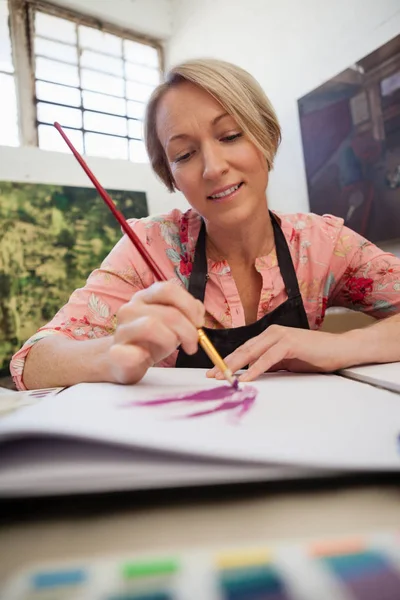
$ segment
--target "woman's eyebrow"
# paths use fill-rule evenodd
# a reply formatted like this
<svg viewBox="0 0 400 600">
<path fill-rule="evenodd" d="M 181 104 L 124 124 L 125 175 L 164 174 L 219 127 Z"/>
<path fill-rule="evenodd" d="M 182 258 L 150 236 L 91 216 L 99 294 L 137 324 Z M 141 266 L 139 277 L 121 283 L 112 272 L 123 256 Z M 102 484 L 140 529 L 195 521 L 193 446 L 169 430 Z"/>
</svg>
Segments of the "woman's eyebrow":
<svg viewBox="0 0 400 600">
<path fill-rule="evenodd" d="M 171 136 L 167 141 L 167 146 L 172 142 L 178 139 L 186 139 L 190 137 L 188 134 L 182 134 L 184 133 L 180 134 L 176 134 Z M 212 126 L 214 126 L 221 120 L 226 117 L 230 117 L 231 116 L 229 113 L 225 112 L 216 116 L 211 122 Z"/>
<path fill-rule="evenodd" d="M 212 122 L 213 127 L 215 125 L 221 120 L 226 117 L 231 117 L 231 115 L 229 113 L 225 112 L 218 115 Z"/>
</svg>

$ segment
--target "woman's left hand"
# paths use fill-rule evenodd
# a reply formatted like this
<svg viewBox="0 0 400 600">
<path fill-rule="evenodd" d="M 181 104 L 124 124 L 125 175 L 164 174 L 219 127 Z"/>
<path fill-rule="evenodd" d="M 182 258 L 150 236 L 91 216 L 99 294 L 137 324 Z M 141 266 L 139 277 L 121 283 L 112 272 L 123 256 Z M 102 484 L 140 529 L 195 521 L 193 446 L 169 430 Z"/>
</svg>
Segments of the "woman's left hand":
<svg viewBox="0 0 400 600">
<path fill-rule="evenodd" d="M 335 334 L 276 325 L 272 325 L 264 332 L 248 341 L 231 354 L 224 360 L 233 373 L 249 364 L 248 370 L 239 377 L 239 381 L 250 381 L 255 379 L 261 374 L 267 371 L 287 370 L 297 372 L 333 372 L 357 363 L 357 345 L 352 337 L 348 338 L 345 333 Z M 214 377 L 218 379 L 223 379 L 222 373 L 215 367 L 207 372 L 207 377 Z"/>
</svg>

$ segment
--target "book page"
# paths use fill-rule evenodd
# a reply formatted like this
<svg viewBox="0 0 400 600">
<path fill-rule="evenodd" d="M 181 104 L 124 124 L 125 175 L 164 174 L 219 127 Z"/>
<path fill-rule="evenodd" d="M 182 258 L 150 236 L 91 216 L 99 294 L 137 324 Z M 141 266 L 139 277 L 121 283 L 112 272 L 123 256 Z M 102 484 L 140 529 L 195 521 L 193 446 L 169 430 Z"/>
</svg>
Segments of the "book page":
<svg viewBox="0 0 400 600">
<path fill-rule="evenodd" d="M 197 418 L 188 418 L 198 407 L 198 403 L 180 401 L 160 406 L 142 406 L 134 404 L 144 400 L 177 395 L 184 391 L 202 390 L 226 384 L 205 378 L 205 371 L 196 369 L 155 369 L 150 369 L 140 384 L 129 386 L 106 384 L 81 384 L 70 388 L 53 397 L 44 399 L 41 403 L 5 417 L 0 422 L 0 440 L 27 435 L 57 435 L 121 445 L 138 449 L 156 450 L 166 453 L 227 460 L 246 463 L 296 465 L 316 468 L 398 470 L 400 466 L 398 439 L 400 431 L 400 400 L 399 395 L 335 375 L 293 374 L 284 372 L 267 374 L 252 384 L 256 387 L 258 395 L 251 409 L 239 418 L 234 409 L 211 413 Z M 218 404 L 218 400 L 203 403 L 208 406 Z"/>
<path fill-rule="evenodd" d="M 400 393 L 400 362 L 395 362 L 397 363 L 379 364 L 344 369 L 340 372 L 343 376 L 370 384 L 399 393 Z"/>
</svg>

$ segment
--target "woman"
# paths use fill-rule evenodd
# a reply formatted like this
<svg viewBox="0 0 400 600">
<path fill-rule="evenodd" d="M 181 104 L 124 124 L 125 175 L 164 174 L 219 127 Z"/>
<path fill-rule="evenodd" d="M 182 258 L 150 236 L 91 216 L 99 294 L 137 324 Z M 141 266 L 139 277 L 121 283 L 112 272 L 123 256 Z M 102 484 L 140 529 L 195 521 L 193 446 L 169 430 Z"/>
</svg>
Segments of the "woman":
<svg viewBox="0 0 400 600">
<path fill-rule="evenodd" d="M 90 275 L 85 287 L 74 292 L 66 306 L 14 356 L 10 368 L 19 388 L 59 386 L 98 381 L 134 383 L 140 380 L 150 366 L 212 367 L 197 343 L 197 327 L 203 326 L 233 372 L 250 364 L 241 380 L 248 381 L 271 369 L 330 371 L 362 363 L 400 361 L 400 260 L 382 251 L 342 225 L 343 221 L 332 216 L 302 215 L 276 215 L 268 210 L 266 196 L 269 175 L 280 140 L 280 129 L 273 109 L 259 85 L 248 73 L 231 64 L 213 60 L 189 61 L 173 69 L 151 97 L 146 114 L 146 143 L 152 167 L 170 190 L 179 189 L 193 208 L 183 214 L 177 209 L 164 216 L 130 221 L 132 226 L 171 282 L 157 283 L 131 242 L 124 236 L 99 268 Z M 317 331 L 323 321 L 326 308 L 333 305 L 348 306 L 380 318 L 388 318 L 368 328 L 335 335 Z M 216 369 L 211 369 L 207 376 L 221 378 Z"/>
</svg>

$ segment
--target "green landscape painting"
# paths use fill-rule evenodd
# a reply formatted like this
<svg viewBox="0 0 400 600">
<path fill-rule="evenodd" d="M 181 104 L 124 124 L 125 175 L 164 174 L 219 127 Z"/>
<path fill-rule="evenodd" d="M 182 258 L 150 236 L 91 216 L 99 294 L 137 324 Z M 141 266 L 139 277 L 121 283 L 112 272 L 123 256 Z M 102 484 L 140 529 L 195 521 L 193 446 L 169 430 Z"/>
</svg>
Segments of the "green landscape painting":
<svg viewBox="0 0 400 600">
<path fill-rule="evenodd" d="M 7 376 L 9 372 L 8 366 L 12 354 L 41 326 L 48 322 L 69 297 L 72 291 L 84 284 L 89 273 L 96 268 L 122 235 L 119 225 L 95 189 L 65 186 L 7 182 L 0 181 L 0 376 Z M 108 190 L 117 207 L 126 218 L 140 218 L 148 215 L 146 196 L 143 192 Z"/>
</svg>

